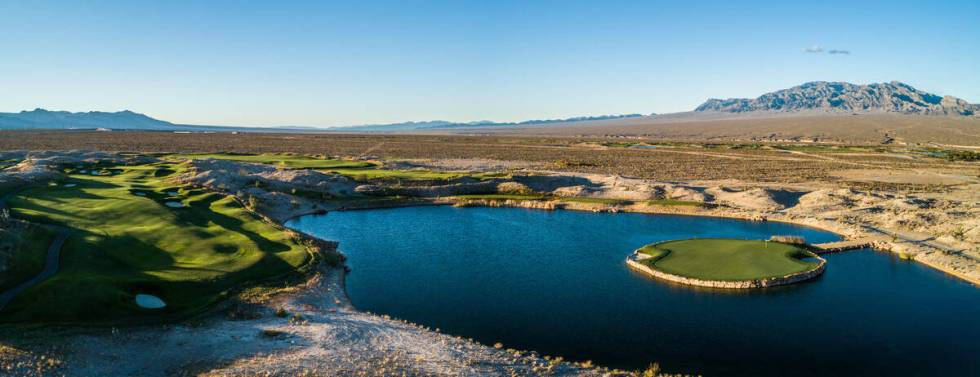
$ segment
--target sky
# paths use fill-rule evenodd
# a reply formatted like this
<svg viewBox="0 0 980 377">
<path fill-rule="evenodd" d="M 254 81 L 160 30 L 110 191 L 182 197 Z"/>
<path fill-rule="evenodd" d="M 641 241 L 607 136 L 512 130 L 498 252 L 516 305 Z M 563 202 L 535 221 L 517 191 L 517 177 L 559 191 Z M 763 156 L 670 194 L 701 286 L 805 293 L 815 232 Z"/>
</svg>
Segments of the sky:
<svg viewBox="0 0 980 377">
<path fill-rule="evenodd" d="M 689 111 L 708 98 L 749 97 L 815 80 L 867 83 L 897 80 L 940 95 L 954 95 L 976 104 L 980 98 L 980 1 L 574 1 L 156 1 L 0 1 L 0 113 L 40 108 L 74 111 L 116 111 L 127 109 L 177 123 L 247 126 L 334 126 L 430 120 L 462 121 L 548 119 L 590 115 Z"/>
</svg>

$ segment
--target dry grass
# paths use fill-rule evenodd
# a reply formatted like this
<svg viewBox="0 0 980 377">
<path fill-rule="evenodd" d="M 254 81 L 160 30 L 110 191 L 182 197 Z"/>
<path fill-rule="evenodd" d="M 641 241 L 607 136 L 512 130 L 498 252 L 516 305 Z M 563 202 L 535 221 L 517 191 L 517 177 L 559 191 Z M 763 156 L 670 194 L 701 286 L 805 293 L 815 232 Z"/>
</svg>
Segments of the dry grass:
<svg viewBox="0 0 980 377">
<path fill-rule="evenodd" d="M 865 144 L 877 144 L 889 138 L 896 142 L 980 146 L 980 117 L 923 116 L 892 114 L 866 114 L 860 115 L 809 113 L 760 113 L 742 114 L 720 113 L 680 113 L 657 117 L 645 117 L 577 123 L 494 131 L 498 134 L 587 136 L 639 136 L 658 139 L 731 142 L 755 140 L 808 140 L 817 139 L 822 141 Z"/>
</svg>

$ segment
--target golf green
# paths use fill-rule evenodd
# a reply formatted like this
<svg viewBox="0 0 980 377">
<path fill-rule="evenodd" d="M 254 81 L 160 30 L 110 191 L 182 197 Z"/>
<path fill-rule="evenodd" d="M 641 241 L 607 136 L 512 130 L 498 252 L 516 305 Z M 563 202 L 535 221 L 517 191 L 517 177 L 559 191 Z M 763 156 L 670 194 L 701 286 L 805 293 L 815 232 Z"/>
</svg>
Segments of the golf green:
<svg viewBox="0 0 980 377">
<path fill-rule="evenodd" d="M 639 261 L 651 268 L 670 274 L 691 278 L 707 280 L 736 281 L 760 279 L 787 275 L 807 271 L 818 267 L 819 262 L 806 260 L 816 256 L 800 246 L 768 241 L 711 238 L 670 241 L 652 244 L 643 247 L 637 252 L 650 256 Z"/>
</svg>

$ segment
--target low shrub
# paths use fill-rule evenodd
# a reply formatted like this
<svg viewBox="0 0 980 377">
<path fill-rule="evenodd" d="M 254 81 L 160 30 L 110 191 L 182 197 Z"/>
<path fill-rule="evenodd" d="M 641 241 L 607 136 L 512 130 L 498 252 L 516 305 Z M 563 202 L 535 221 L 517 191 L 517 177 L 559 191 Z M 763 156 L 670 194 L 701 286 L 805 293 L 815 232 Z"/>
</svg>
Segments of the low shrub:
<svg viewBox="0 0 980 377">
<path fill-rule="evenodd" d="M 260 331 L 260 335 L 263 337 L 268 338 L 276 338 L 281 337 L 286 335 L 286 333 L 282 331 L 271 329 L 264 329 Z"/>
<path fill-rule="evenodd" d="M 534 194 L 533 190 L 527 186 L 521 183 L 517 182 L 504 182 L 497 185 L 497 192 L 500 194 L 523 195 L 529 195 Z"/>
<path fill-rule="evenodd" d="M 805 238 L 800 236 L 778 235 L 773 235 L 768 241 L 797 245 L 802 245 L 806 244 Z"/>
<path fill-rule="evenodd" d="M 980 161 L 980 152 L 967 151 L 961 150 L 957 150 L 948 152 L 945 156 L 948 160 L 953 161 Z"/>
</svg>

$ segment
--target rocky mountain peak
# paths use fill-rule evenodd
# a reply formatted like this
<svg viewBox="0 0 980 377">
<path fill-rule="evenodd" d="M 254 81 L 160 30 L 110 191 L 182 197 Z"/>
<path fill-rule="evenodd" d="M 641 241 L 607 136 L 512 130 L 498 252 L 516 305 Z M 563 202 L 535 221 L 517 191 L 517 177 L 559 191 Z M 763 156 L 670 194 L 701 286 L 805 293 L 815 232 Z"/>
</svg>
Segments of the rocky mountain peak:
<svg viewBox="0 0 980 377">
<path fill-rule="evenodd" d="M 855 113 L 888 112 L 910 114 L 975 116 L 980 115 L 980 105 L 969 103 L 961 99 L 950 96 L 943 97 L 916 89 L 908 84 L 896 81 L 861 85 L 844 82 L 830 82 L 819 81 L 807 83 L 794 87 L 764 94 L 754 99 L 745 98 L 709 99 L 694 111 L 713 111 L 737 113 L 758 111 L 789 112 L 811 110 L 830 112 Z"/>
</svg>

